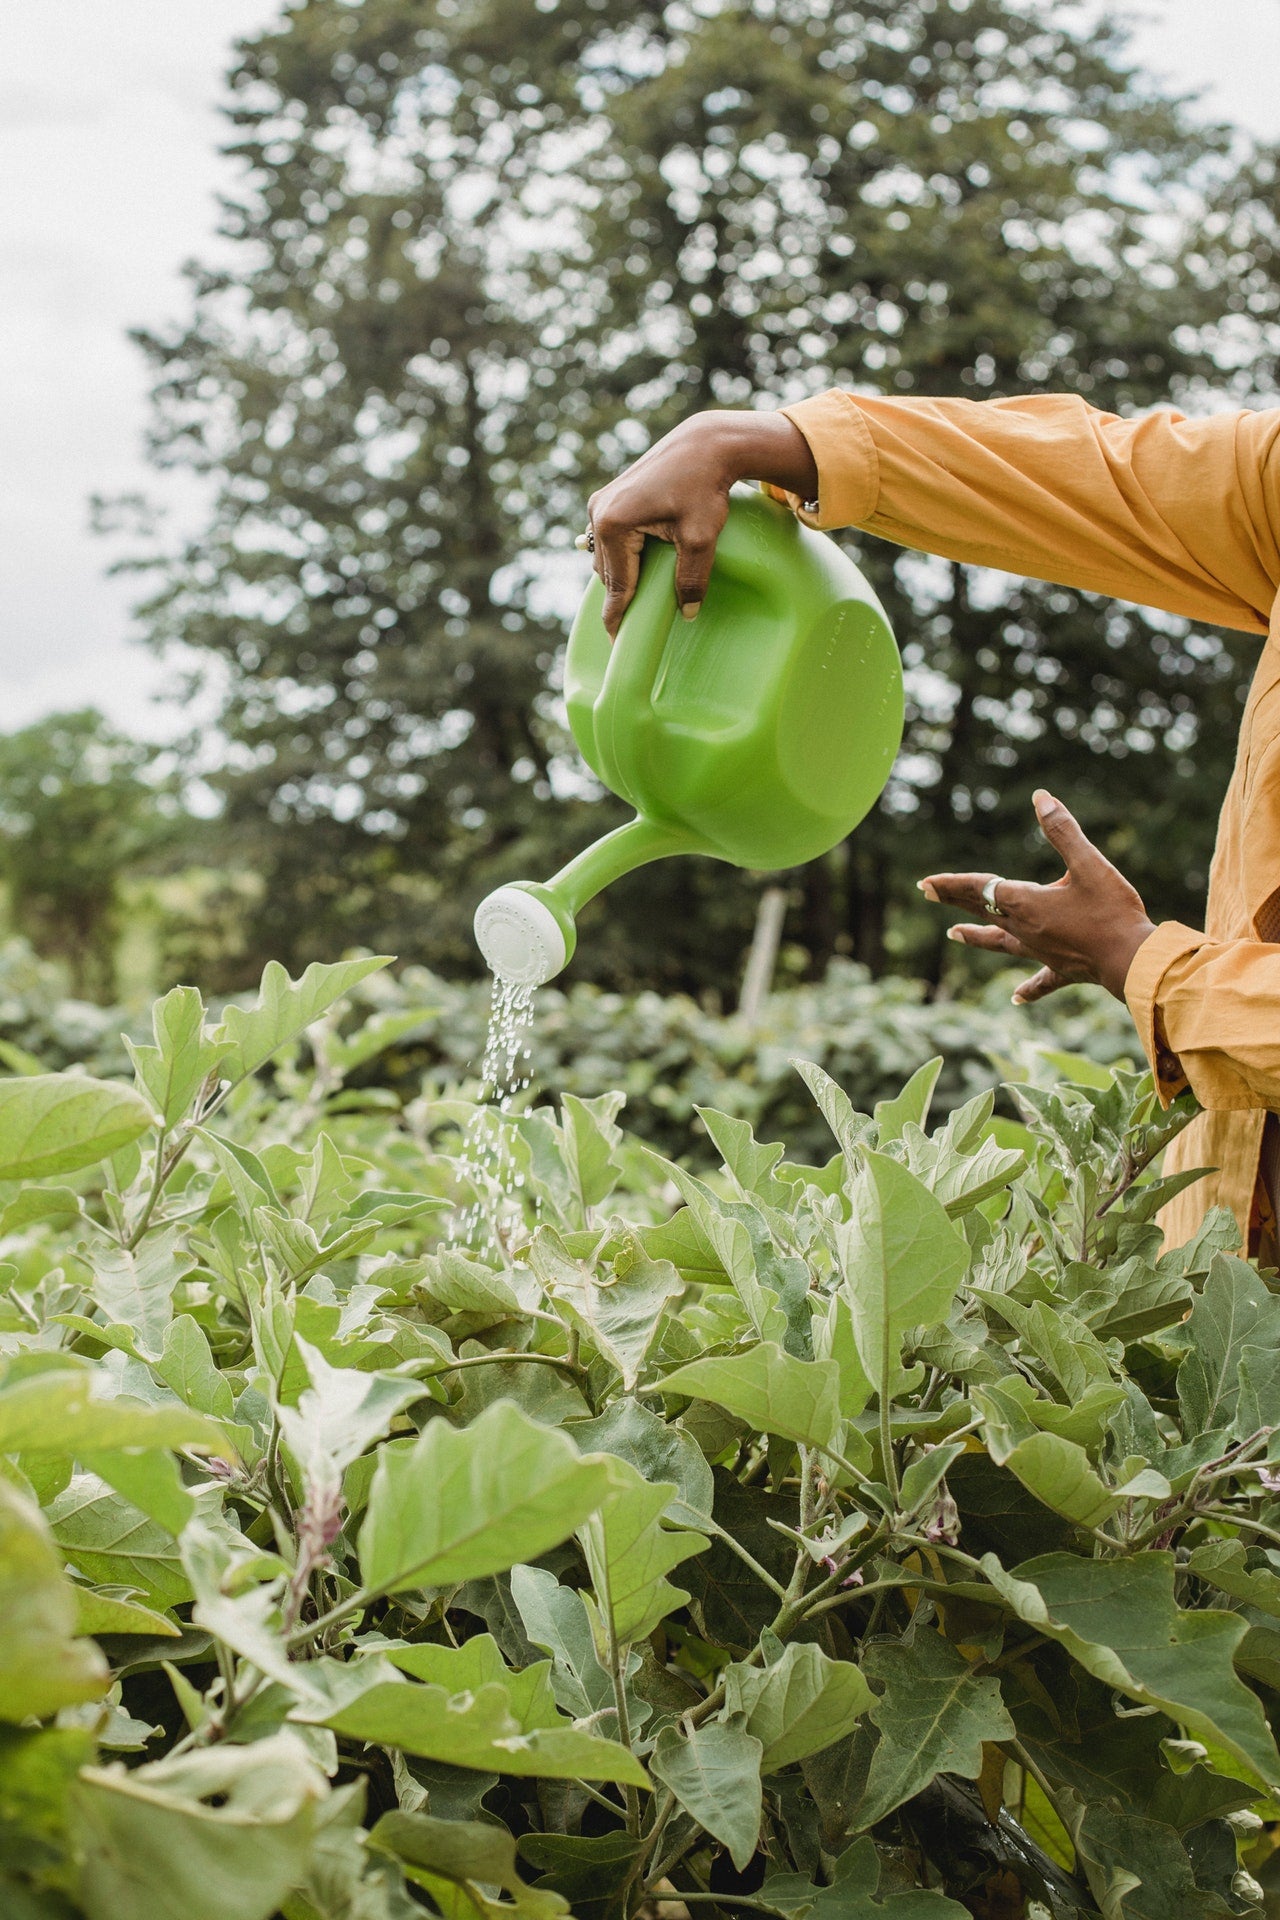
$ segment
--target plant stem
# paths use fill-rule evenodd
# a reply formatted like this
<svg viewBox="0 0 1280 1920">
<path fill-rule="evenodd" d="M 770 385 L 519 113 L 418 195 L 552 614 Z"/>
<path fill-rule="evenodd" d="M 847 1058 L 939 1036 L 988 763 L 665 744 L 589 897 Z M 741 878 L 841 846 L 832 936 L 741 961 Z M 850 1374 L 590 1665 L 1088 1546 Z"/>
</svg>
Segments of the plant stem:
<svg viewBox="0 0 1280 1920">
<path fill-rule="evenodd" d="M 607 1596 L 601 1596 L 605 1603 L 602 1610 L 607 1626 L 609 1667 L 618 1722 L 618 1736 L 620 1743 L 633 1752 L 626 1698 L 623 1659 L 613 1622 L 611 1605 Z M 626 1822 L 628 1834 L 639 1839 L 641 1831 L 639 1792 L 633 1784 L 627 1783 L 624 1788 L 626 1805 Z"/>
<path fill-rule="evenodd" d="M 616 1818 L 619 1809 L 617 1803 L 611 1800 L 586 1781 L 576 1778 L 572 1784 Z"/>
<path fill-rule="evenodd" d="M 891 1426 L 891 1402 L 887 1393 L 882 1391 L 879 1397 L 879 1435 L 886 1483 L 889 1488 L 895 1511 L 900 1503 L 900 1487 L 893 1450 Z"/>
<path fill-rule="evenodd" d="M 758 1579 L 780 1599 L 786 1599 L 786 1591 L 778 1580 L 731 1534 L 710 1518 L 707 1523 L 710 1531 L 725 1544 Z"/>
<path fill-rule="evenodd" d="M 650 1829 L 619 1893 L 619 1903 L 624 1904 L 633 1886 L 640 1880 L 659 1841 L 665 1825 L 676 1805 L 675 1794 L 668 1790 L 661 1803 L 655 1809 Z"/>
<path fill-rule="evenodd" d="M 166 1166 L 165 1146 L 168 1135 L 168 1128 L 162 1125 L 157 1140 L 155 1151 L 155 1168 L 150 1192 L 137 1222 L 124 1243 L 125 1250 L 132 1253 L 146 1233 L 171 1168 Z"/>
<path fill-rule="evenodd" d="M 1214 1507 L 1200 1508 L 1200 1517 L 1211 1518 L 1226 1522 L 1248 1530 L 1280 1546 L 1280 1533 L 1245 1514 L 1231 1509 Z"/>
<path fill-rule="evenodd" d="M 384 1596 L 385 1588 L 366 1589 L 362 1587 L 312 1622 L 299 1627 L 287 1636 L 285 1643 L 287 1649 L 291 1651 L 319 1637 L 332 1626 L 353 1613 L 363 1611 Z"/>
<path fill-rule="evenodd" d="M 1030 1755 L 1021 1741 L 1015 1738 L 1005 1742 L 999 1743 L 1034 1780 L 1055 1812 L 1062 1819 L 1054 1790 L 1044 1773 Z M 1070 1833 L 1067 1823 L 1063 1821 L 1064 1828 Z"/>
<path fill-rule="evenodd" d="M 498 1351 L 455 1358 L 432 1368 L 421 1377 L 427 1378 L 453 1371 L 481 1365 L 505 1363 L 529 1363 L 553 1366 L 580 1378 L 584 1371 L 580 1364 L 570 1357 L 550 1355 L 534 1352 Z"/>
<path fill-rule="evenodd" d="M 752 1896 L 715 1892 L 687 1892 L 667 1893 L 648 1891 L 645 1897 L 656 1903 L 715 1904 L 776 1916 L 782 1914 L 782 1909 Z"/>
</svg>

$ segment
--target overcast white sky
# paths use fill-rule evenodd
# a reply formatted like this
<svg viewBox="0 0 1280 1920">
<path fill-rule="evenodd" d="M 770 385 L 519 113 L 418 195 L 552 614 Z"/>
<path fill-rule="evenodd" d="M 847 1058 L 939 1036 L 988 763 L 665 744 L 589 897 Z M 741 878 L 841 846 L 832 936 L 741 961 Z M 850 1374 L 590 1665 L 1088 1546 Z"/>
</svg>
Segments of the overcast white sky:
<svg viewBox="0 0 1280 1920">
<path fill-rule="evenodd" d="M 182 262 L 209 249 L 216 191 L 229 175 L 216 150 L 223 131 L 215 109 L 232 41 L 275 18 L 278 0 L 0 0 L 0 359 L 0 731 L 56 710 L 95 703 L 133 732 L 170 738 L 179 723 L 155 698 L 168 675 L 129 635 L 128 607 L 138 583 L 104 579 L 102 545 L 88 533 L 87 496 L 158 487 L 139 457 L 146 410 L 143 369 L 124 332 L 130 326 L 163 324 L 184 312 Z M 1280 0 L 1145 0 L 1137 47 L 1144 61 L 1182 87 L 1206 89 L 1206 109 L 1272 139 L 1280 137 Z"/>
</svg>

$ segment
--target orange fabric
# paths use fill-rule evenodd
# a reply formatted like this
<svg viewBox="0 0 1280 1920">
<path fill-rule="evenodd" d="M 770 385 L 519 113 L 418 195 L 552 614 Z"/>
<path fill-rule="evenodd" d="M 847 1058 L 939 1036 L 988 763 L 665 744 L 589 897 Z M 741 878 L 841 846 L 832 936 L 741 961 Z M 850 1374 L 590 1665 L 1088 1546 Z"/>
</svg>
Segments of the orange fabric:
<svg viewBox="0 0 1280 1920">
<path fill-rule="evenodd" d="M 1137 952 L 1125 995 L 1165 1103 L 1188 1082 L 1205 1110 L 1168 1151 L 1167 1170 L 1209 1166 L 1216 1171 L 1175 1199 L 1161 1218 L 1172 1243 L 1191 1237 L 1209 1205 L 1229 1206 L 1246 1235 L 1252 1218 L 1266 1112 L 1280 1110 L 1280 956 L 1273 899 L 1280 879 L 1280 408 L 1189 419 L 1169 409 L 1133 421 L 1104 413 L 1073 396 L 1041 395 L 986 401 L 870 397 L 835 390 L 783 409 L 809 442 L 820 475 L 817 509 L 769 487 L 811 526 L 858 526 L 903 546 L 1158 607 L 1180 615 L 1267 635 L 1243 717 L 1236 763 L 1220 817 L 1204 931 L 1165 922 Z"/>
</svg>

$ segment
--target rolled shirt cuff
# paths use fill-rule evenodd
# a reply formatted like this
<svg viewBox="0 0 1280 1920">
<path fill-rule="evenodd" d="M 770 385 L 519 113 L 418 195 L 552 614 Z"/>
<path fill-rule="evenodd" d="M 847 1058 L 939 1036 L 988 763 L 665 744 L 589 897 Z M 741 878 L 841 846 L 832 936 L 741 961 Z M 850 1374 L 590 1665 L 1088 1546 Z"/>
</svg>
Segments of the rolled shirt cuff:
<svg viewBox="0 0 1280 1920">
<path fill-rule="evenodd" d="M 1165 1107 L 1189 1082 L 1178 1056 L 1168 1046 L 1160 1013 L 1160 991 L 1167 972 L 1178 960 L 1210 943 L 1207 934 L 1174 921 L 1159 924 L 1134 955 L 1125 982 L 1125 997 L 1154 1076 L 1159 1097 Z"/>
<path fill-rule="evenodd" d="M 803 434 L 813 455 L 818 475 L 817 503 L 767 483 L 763 490 L 790 507 L 805 524 L 820 529 L 862 525 L 874 515 L 879 498 L 879 462 L 872 432 L 855 396 L 835 388 L 780 410 Z"/>
</svg>

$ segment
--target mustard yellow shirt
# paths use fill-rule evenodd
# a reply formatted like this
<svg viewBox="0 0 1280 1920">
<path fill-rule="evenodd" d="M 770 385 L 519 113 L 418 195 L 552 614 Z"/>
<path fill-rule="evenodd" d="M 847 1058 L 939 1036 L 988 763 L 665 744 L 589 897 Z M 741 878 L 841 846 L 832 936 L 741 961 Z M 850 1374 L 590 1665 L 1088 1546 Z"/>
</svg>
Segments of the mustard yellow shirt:
<svg viewBox="0 0 1280 1920">
<path fill-rule="evenodd" d="M 1207 1166 L 1216 1170 L 1176 1199 L 1161 1217 L 1172 1244 L 1190 1237 L 1210 1205 L 1228 1206 L 1248 1233 L 1267 1110 L 1280 1110 L 1280 516 L 1280 408 L 1191 419 L 1167 409 L 1134 421 L 1102 412 L 1071 395 L 1036 395 L 984 401 L 868 397 L 834 390 L 783 409 L 811 446 L 820 480 L 816 512 L 794 496 L 778 493 L 807 523 L 822 529 L 853 525 L 909 548 L 1157 607 L 1179 615 L 1267 636 L 1244 713 L 1235 766 L 1220 817 L 1203 931 L 1174 922 L 1161 924 L 1138 951 L 1126 981 L 1126 998 L 1165 1103 L 1188 1082 L 1205 1110 L 1170 1148 L 1165 1170 Z"/>
</svg>

